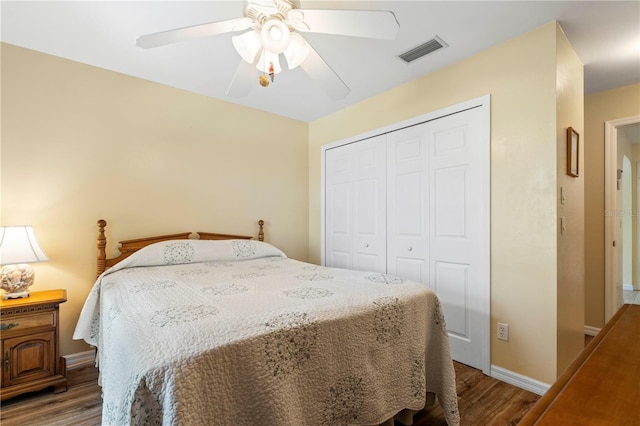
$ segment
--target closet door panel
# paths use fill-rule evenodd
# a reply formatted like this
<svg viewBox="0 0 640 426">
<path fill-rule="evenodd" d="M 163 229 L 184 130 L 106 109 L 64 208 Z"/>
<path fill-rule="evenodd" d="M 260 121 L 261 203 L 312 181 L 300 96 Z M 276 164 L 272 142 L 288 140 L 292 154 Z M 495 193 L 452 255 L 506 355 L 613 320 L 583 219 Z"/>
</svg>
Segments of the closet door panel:
<svg viewBox="0 0 640 426">
<path fill-rule="evenodd" d="M 351 219 L 351 212 L 349 200 L 351 199 L 350 185 L 347 183 L 337 183 L 332 187 L 330 204 L 332 208 L 329 210 L 328 221 L 330 224 L 332 232 L 332 249 L 329 251 L 331 262 L 335 267 L 347 268 L 351 268 L 350 255 L 352 244 Z"/>
<path fill-rule="evenodd" d="M 481 265 L 482 244 L 480 232 L 483 226 L 481 221 L 483 204 L 482 177 L 483 168 L 481 162 L 483 145 L 479 136 L 481 128 L 477 111 L 470 110 L 429 122 L 430 170 L 430 276 L 429 285 L 437 294 L 443 307 L 453 353 L 456 360 L 475 367 L 480 367 L 482 345 L 478 344 L 483 335 L 483 323 L 478 313 L 477 303 L 483 296 Z"/>
<path fill-rule="evenodd" d="M 444 242 L 457 242 L 456 238 L 466 239 L 467 226 L 468 166 L 444 167 L 436 170 L 434 174 L 434 197 L 436 204 L 434 204 L 436 237 L 440 238 Z"/>
<path fill-rule="evenodd" d="M 382 135 L 354 144 L 357 148 L 354 154 L 355 163 L 353 168 L 351 181 L 354 189 L 354 197 L 352 201 L 354 230 L 353 269 L 378 272 L 382 273 L 386 272 L 386 202 L 387 198 L 386 187 L 386 152 L 385 148 L 386 136 Z"/>
<path fill-rule="evenodd" d="M 386 163 L 385 136 L 380 136 L 364 141 L 326 150 L 326 189 L 326 248 L 325 257 L 327 266 L 331 266 L 386 273 Z"/>
<path fill-rule="evenodd" d="M 449 335 L 454 334 L 456 339 L 463 339 L 469 341 L 472 337 L 470 331 L 471 320 L 468 308 L 469 303 L 468 280 L 468 264 L 462 264 L 439 261 L 434 263 L 435 275 L 435 282 L 440 284 L 437 289 L 439 298 L 442 304 L 447 306 L 447 311 L 446 322 Z"/>
<path fill-rule="evenodd" d="M 375 176 L 370 178 L 367 175 L 360 180 L 360 177 L 356 177 L 355 186 L 354 209 L 354 223 L 355 227 L 354 246 L 354 269 L 359 270 L 383 272 L 380 265 L 384 262 L 384 230 L 380 225 L 381 207 L 385 205 L 381 203 L 381 192 L 385 188 Z M 373 171 L 369 168 L 368 172 Z"/>
<path fill-rule="evenodd" d="M 351 160 L 348 149 L 342 152 L 335 150 L 327 150 L 326 155 L 326 224 L 326 264 L 342 268 L 352 268 L 351 258 L 353 233 L 351 206 L 351 187 L 350 178 Z"/>
<path fill-rule="evenodd" d="M 387 273 L 427 284 L 429 276 L 428 230 L 429 214 L 427 206 L 429 190 L 428 179 L 428 155 L 426 125 L 421 124 L 415 126 L 395 131 L 387 135 Z"/>
</svg>

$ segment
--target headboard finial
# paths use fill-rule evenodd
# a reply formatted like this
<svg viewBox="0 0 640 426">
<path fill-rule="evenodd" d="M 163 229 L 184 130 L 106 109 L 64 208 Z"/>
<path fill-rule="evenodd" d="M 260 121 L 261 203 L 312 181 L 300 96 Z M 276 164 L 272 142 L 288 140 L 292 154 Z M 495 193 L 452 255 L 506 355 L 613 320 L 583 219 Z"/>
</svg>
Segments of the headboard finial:
<svg viewBox="0 0 640 426">
<path fill-rule="evenodd" d="M 264 223 L 263 219 L 258 221 L 259 227 L 258 240 L 260 241 L 264 241 L 264 233 L 263 229 Z"/>
<path fill-rule="evenodd" d="M 98 250 L 97 257 L 97 277 L 106 269 L 106 243 L 105 228 L 107 224 L 106 220 L 101 219 L 97 221 L 99 232 L 97 239 L 97 246 Z"/>
</svg>

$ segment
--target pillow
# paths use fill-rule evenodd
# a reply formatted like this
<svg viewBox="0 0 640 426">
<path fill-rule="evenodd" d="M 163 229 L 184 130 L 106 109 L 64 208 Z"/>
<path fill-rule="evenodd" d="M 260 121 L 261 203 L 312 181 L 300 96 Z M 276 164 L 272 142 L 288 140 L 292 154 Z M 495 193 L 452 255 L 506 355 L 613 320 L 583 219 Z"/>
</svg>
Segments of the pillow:
<svg viewBox="0 0 640 426">
<path fill-rule="evenodd" d="M 274 246 L 264 242 L 243 239 L 231 240 L 203 240 L 185 239 L 183 240 L 172 240 L 156 243 L 146 246 L 112 267 L 105 273 L 111 273 L 124 268 L 146 266 L 152 266 L 195 263 L 209 261 L 223 261 L 246 260 L 267 257 L 281 257 L 286 258 L 285 254 Z"/>
</svg>

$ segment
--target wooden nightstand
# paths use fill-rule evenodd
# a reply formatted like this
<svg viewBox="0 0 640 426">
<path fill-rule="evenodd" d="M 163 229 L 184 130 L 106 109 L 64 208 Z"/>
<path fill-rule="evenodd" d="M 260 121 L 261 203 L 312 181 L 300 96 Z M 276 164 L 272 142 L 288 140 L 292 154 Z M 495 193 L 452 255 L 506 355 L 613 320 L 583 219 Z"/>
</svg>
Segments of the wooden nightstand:
<svg viewBox="0 0 640 426">
<path fill-rule="evenodd" d="M 59 304 L 66 301 L 66 290 L 33 291 L 28 298 L 0 300 L 0 338 L 2 354 L 1 401 L 26 392 L 37 391 L 53 385 L 55 393 L 66 391 L 67 385 L 65 359 L 59 356 Z"/>
</svg>

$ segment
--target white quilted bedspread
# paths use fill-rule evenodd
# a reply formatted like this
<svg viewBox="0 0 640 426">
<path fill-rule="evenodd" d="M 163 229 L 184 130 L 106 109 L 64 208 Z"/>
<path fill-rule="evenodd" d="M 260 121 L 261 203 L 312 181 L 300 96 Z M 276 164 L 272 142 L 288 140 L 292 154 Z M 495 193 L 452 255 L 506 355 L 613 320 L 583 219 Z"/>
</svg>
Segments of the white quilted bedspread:
<svg viewBox="0 0 640 426">
<path fill-rule="evenodd" d="M 404 408 L 423 409 L 427 392 L 436 393 L 450 426 L 459 423 L 454 371 L 442 311 L 436 295 L 422 284 L 381 274 L 322 267 L 293 260 L 269 244 L 245 240 L 210 241 L 176 240 L 147 246 L 99 276 L 85 303 L 73 337 L 98 347 L 100 379 L 103 390 L 103 425 L 148 424 L 185 425 L 309 425 L 378 424 Z"/>
</svg>

